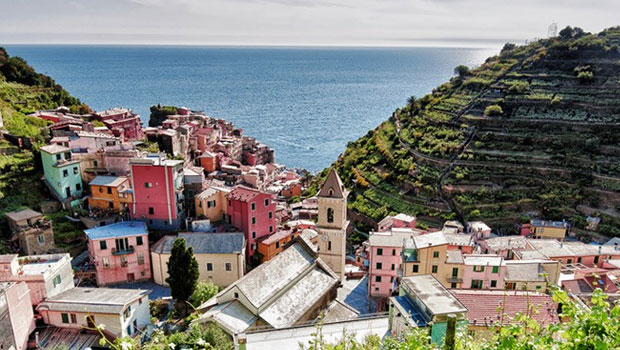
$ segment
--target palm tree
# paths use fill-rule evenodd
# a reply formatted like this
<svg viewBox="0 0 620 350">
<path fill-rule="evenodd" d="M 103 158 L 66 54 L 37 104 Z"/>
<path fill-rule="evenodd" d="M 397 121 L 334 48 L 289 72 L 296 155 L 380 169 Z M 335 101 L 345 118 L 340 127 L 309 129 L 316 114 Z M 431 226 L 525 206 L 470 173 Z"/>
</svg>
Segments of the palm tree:
<svg viewBox="0 0 620 350">
<path fill-rule="evenodd" d="M 417 100 L 416 96 L 412 95 L 413 96 L 408 97 L 407 102 L 407 104 L 412 110 L 415 105 Z"/>
</svg>

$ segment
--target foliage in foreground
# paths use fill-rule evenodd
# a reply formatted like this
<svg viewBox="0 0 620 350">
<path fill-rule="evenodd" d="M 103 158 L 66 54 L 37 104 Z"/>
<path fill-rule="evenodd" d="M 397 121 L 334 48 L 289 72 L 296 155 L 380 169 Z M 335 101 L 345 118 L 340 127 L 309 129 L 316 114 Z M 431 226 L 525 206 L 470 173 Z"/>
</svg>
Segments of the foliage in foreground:
<svg viewBox="0 0 620 350">
<path fill-rule="evenodd" d="M 214 296 L 219 292 L 219 287 L 212 282 L 204 281 L 199 281 L 197 284 L 195 289 L 191 296 L 190 295 L 189 301 L 192 305 L 192 306 L 196 308 Z"/>
<path fill-rule="evenodd" d="M 617 301 L 611 302 L 601 290 L 597 289 L 593 295 L 588 309 L 578 306 L 565 292 L 558 291 L 554 293 L 554 300 L 563 306 L 560 318 L 567 321 L 556 325 L 543 326 L 526 314 L 517 315 L 510 323 L 503 326 L 498 326 L 493 329 L 494 333 L 491 339 L 484 339 L 475 338 L 465 332 L 460 332 L 456 338 L 455 350 L 607 350 L 620 349 L 620 305 Z M 426 329 L 415 329 L 402 339 L 389 338 L 382 340 L 375 336 L 368 337 L 362 341 L 357 341 L 353 335 L 347 334 L 338 342 L 334 344 L 325 343 L 319 327 L 314 335 L 314 339 L 306 346 L 301 346 L 302 349 L 313 350 L 377 349 L 396 350 L 438 350 L 444 348 L 431 342 Z M 530 312 L 538 312 L 532 306 Z"/>
<path fill-rule="evenodd" d="M 171 295 L 175 301 L 178 310 L 184 315 L 186 309 L 186 303 L 192 295 L 196 287 L 199 274 L 198 264 L 194 256 L 192 247 L 186 247 L 185 239 L 181 238 L 177 238 L 173 244 L 170 258 L 167 264 L 169 277 L 165 279 L 171 290 Z"/>
</svg>

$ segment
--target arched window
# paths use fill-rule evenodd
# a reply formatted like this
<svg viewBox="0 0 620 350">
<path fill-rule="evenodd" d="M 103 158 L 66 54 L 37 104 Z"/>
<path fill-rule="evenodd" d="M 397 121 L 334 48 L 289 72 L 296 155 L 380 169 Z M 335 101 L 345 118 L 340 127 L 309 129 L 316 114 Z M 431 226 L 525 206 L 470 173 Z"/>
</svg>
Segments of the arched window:
<svg viewBox="0 0 620 350">
<path fill-rule="evenodd" d="M 333 190 L 331 187 L 328 191 L 328 195 L 331 196 L 333 196 Z"/>
<path fill-rule="evenodd" d="M 332 208 L 328 208 L 327 211 L 327 219 L 328 223 L 333 223 L 334 219 L 334 212 Z"/>
</svg>

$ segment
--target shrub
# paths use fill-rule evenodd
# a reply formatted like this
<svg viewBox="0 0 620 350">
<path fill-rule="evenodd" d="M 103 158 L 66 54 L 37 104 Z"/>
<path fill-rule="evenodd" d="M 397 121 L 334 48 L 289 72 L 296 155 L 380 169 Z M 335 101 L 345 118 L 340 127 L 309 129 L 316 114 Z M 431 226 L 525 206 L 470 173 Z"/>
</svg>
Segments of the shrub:
<svg viewBox="0 0 620 350">
<path fill-rule="evenodd" d="M 522 81 L 517 81 L 513 83 L 509 87 L 508 91 L 511 93 L 516 94 L 522 94 L 528 91 L 530 86 L 528 82 Z"/>
<path fill-rule="evenodd" d="M 455 74 L 462 78 L 470 74 L 470 70 L 467 66 L 463 65 L 458 65 L 458 66 L 454 68 L 454 74 Z"/>
<path fill-rule="evenodd" d="M 579 82 L 583 84 L 591 82 L 594 80 L 594 74 L 590 71 L 582 71 L 577 74 L 577 78 L 579 81 Z"/>
<path fill-rule="evenodd" d="M 485 108 L 484 114 L 487 116 L 500 116 L 504 113 L 503 112 L 502 108 L 498 105 L 490 105 Z"/>
<path fill-rule="evenodd" d="M 214 296 L 219 292 L 219 287 L 211 282 L 201 281 L 197 283 L 196 287 L 189 300 L 190 303 L 195 307 L 197 307 Z"/>
</svg>

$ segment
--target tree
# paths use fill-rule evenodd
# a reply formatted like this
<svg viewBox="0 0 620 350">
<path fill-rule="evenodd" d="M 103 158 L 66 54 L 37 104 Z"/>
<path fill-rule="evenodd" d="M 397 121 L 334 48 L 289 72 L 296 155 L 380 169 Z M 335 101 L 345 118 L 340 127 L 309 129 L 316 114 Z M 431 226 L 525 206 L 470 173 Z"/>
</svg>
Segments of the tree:
<svg viewBox="0 0 620 350">
<path fill-rule="evenodd" d="M 458 66 L 454 68 L 454 74 L 458 75 L 461 78 L 463 78 L 470 74 L 470 70 L 467 66 L 463 65 L 458 65 Z"/>
<path fill-rule="evenodd" d="M 564 28 L 558 33 L 561 38 L 566 39 L 572 38 L 572 36 L 573 30 L 571 26 L 568 26 Z"/>
<path fill-rule="evenodd" d="M 217 294 L 219 290 L 219 287 L 211 282 L 203 281 L 199 281 L 197 285 L 189 300 L 190 303 L 195 307 L 197 307 Z"/>
<path fill-rule="evenodd" d="M 192 247 L 186 248 L 185 239 L 181 238 L 177 238 L 173 244 L 170 258 L 167 264 L 169 277 L 166 280 L 170 287 L 172 297 L 175 301 L 177 308 L 183 316 L 187 308 L 186 303 L 195 290 L 199 274 L 198 263 L 194 257 Z"/>
<path fill-rule="evenodd" d="M 484 113 L 487 116 L 500 116 L 504 113 L 503 112 L 502 108 L 498 105 L 490 105 L 485 108 Z"/>
<path fill-rule="evenodd" d="M 407 102 L 407 104 L 412 110 L 416 104 L 417 99 L 416 96 L 412 95 L 413 96 L 408 97 Z"/>
<path fill-rule="evenodd" d="M 505 44 L 501 50 L 501 53 L 507 52 L 511 51 L 516 48 L 516 45 L 513 43 L 509 43 L 509 42 Z"/>
</svg>

